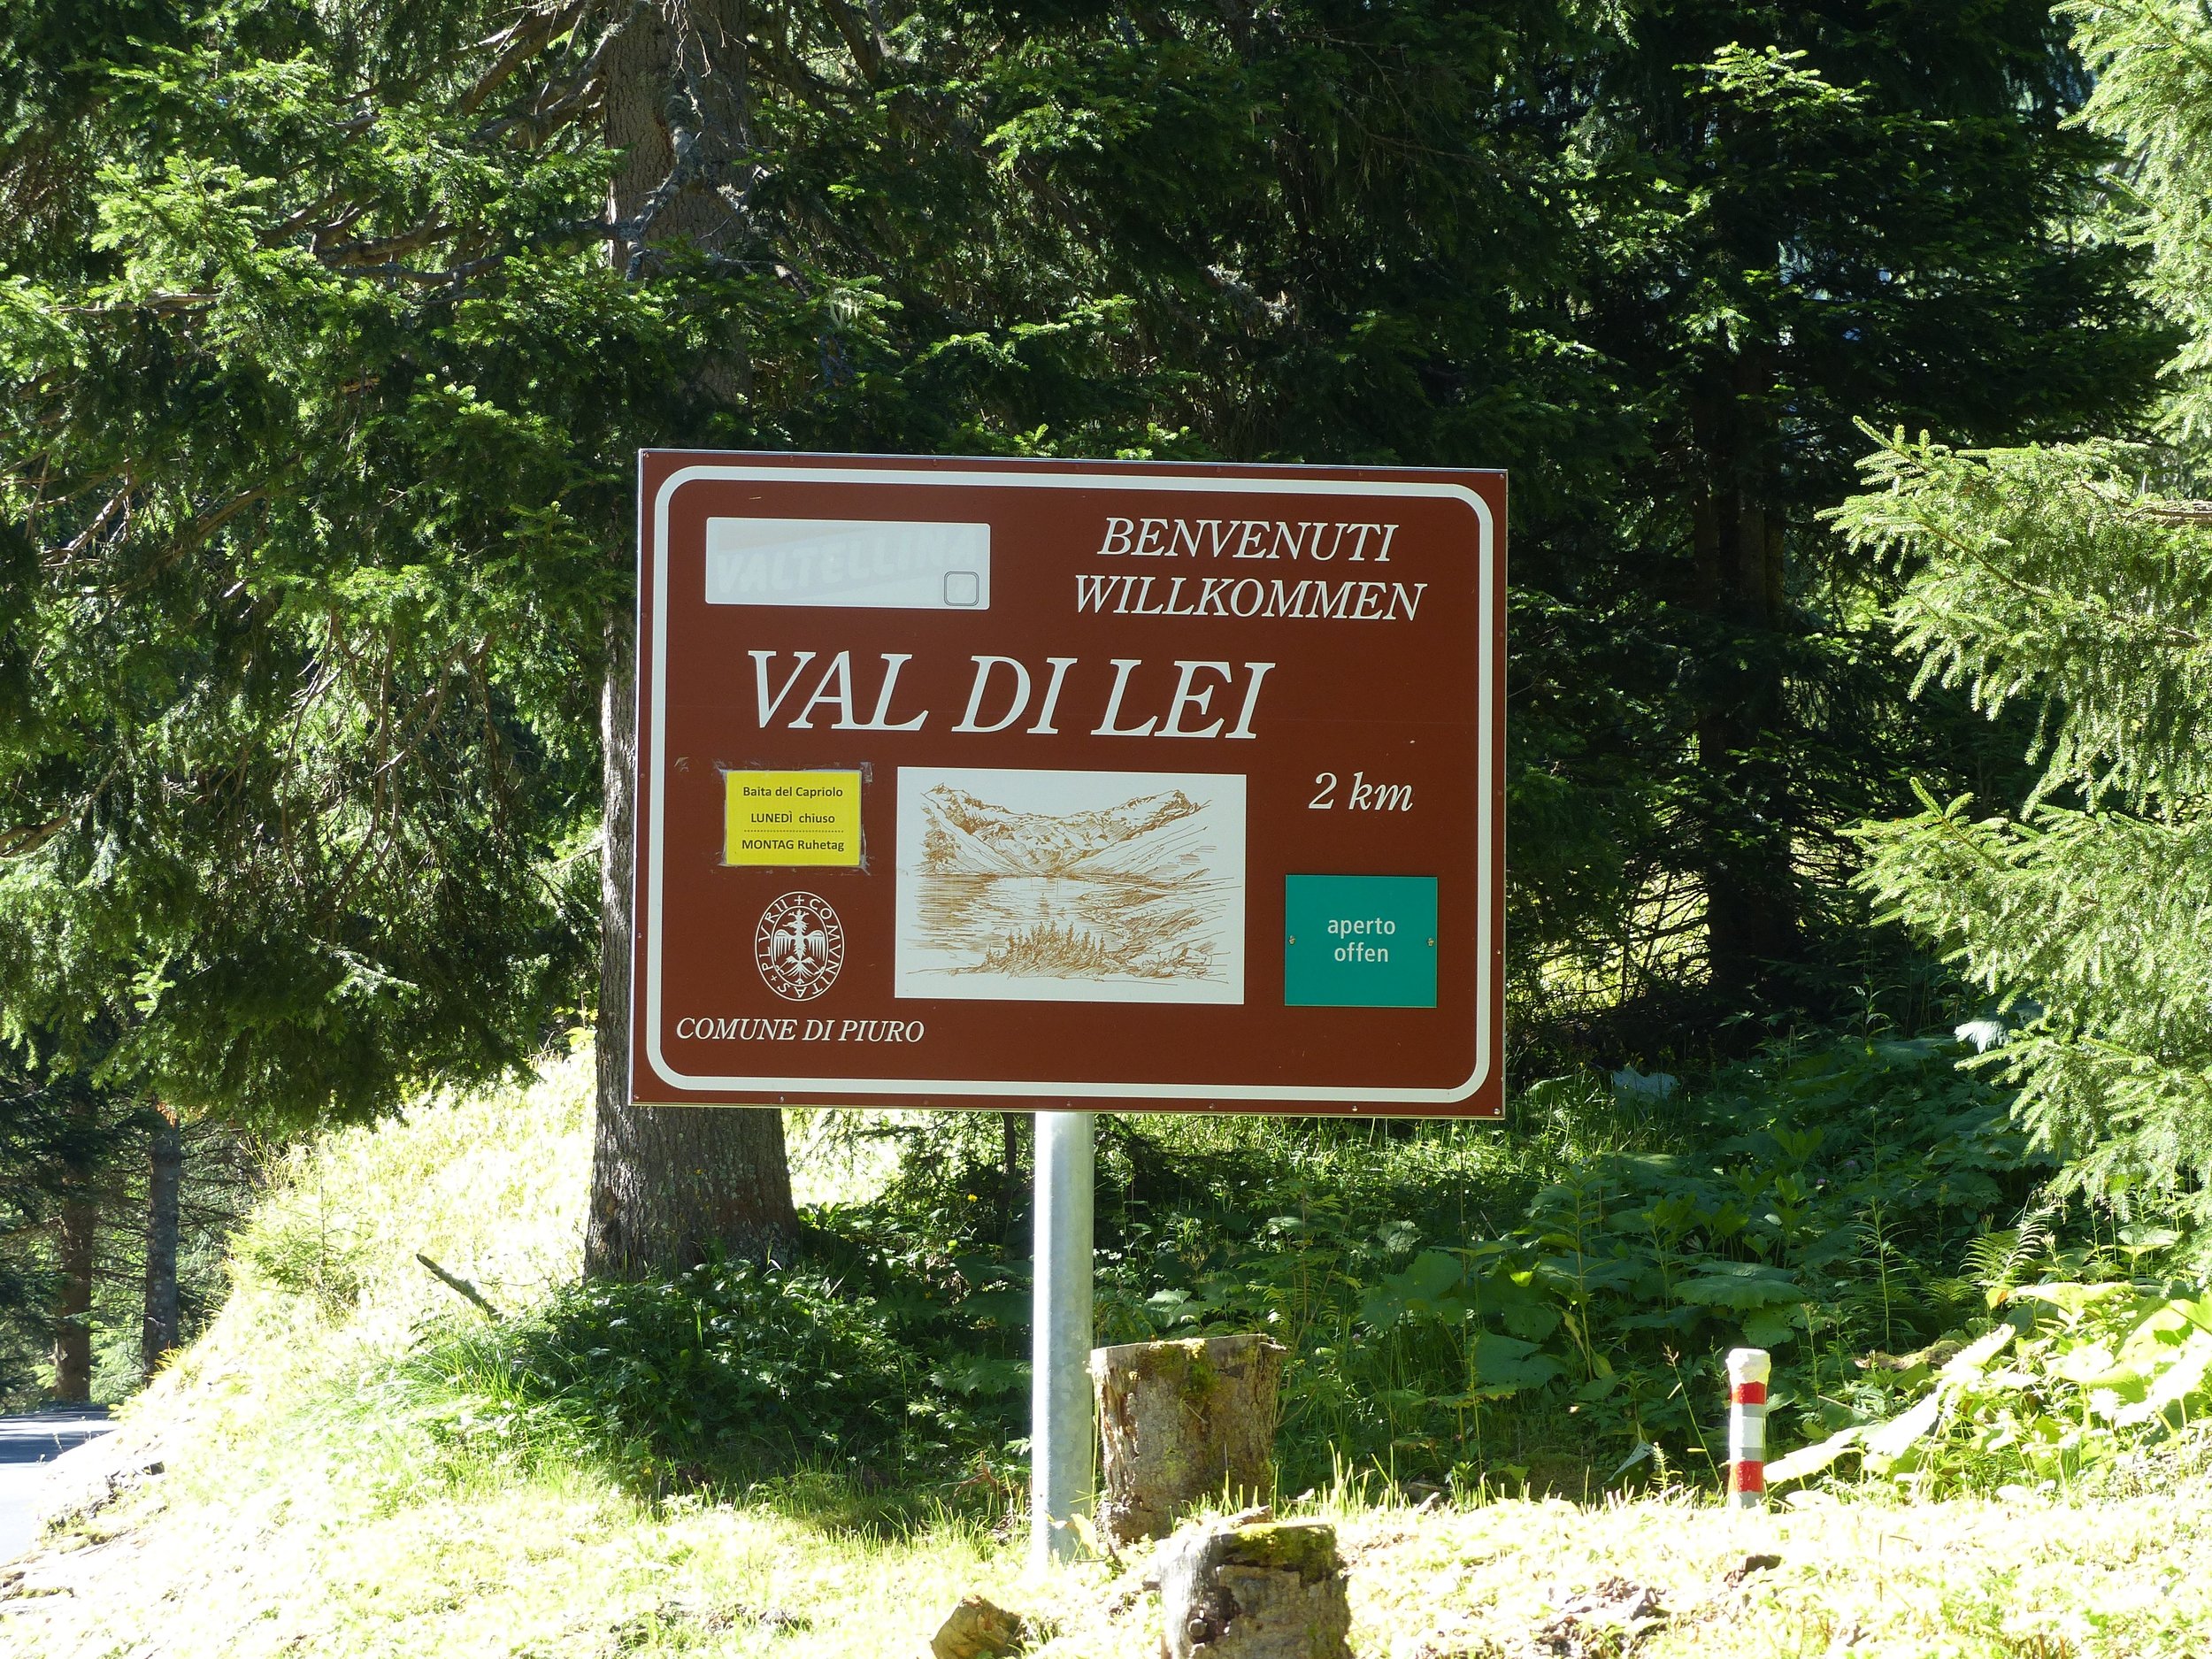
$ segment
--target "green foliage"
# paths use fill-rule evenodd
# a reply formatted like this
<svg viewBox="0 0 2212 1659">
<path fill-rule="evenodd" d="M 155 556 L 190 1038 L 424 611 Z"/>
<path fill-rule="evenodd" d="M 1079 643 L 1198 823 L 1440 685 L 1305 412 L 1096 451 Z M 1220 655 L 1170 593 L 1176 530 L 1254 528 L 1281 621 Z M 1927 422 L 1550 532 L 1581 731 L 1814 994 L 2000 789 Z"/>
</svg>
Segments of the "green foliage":
<svg viewBox="0 0 2212 1659">
<path fill-rule="evenodd" d="M 2141 445 L 2094 442 L 2061 448 L 1970 452 L 1898 439 L 1865 461 L 1863 476 L 1875 488 L 1833 515 L 1854 546 L 1909 563 L 1910 578 L 1892 614 L 1903 653 L 1920 659 L 1919 684 L 1964 689 L 1990 715 L 2028 699 L 2042 712 L 2040 795 L 2078 791 L 2091 803 L 2186 802 L 2212 787 L 2212 763 L 2198 737 L 2198 725 L 2212 698 L 2212 667 L 2200 634 L 2212 600 L 2212 522 L 2140 490 L 2145 474 L 2178 459 Z"/>
<path fill-rule="evenodd" d="M 411 1361 L 403 1377 L 430 1406 L 423 1417 L 465 1457 L 595 1456 L 643 1489 L 751 1479 L 813 1465 L 879 1485 L 944 1475 L 960 1413 L 931 1409 L 926 1361 L 895 1313 L 862 1290 L 815 1273 L 712 1261 L 669 1281 L 576 1286 L 513 1325 L 456 1326 Z"/>
<path fill-rule="evenodd" d="M 2154 1457 L 2201 1456 L 2205 1417 L 2212 1407 L 2212 1299 L 2200 1283 L 2122 1279 L 2096 1281 L 2065 1280 L 1993 1287 L 1998 1317 L 1972 1340 L 1952 1340 L 1897 1363 L 1886 1382 L 1904 1409 L 1878 1420 L 1855 1423 L 1770 1465 L 1770 1485 L 1807 1479 L 1855 1459 L 1866 1476 L 1895 1482 L 1923 1496 L 2024 1489 L 2069 1493 L 2149 1471 Z M 2177 1237 L 2170 1231 L 2144 1228 L 2122 1234 L 2118 1256 L 2156 1256 Z"/>
<path fill-rule="evenodd" d="M 2065 121 L 2085 85 L 2047 6 L 2035 4 L 1875 9 L 1671 4 L 1634 9 L 1583 57 L 1588 111 L 1572 134 L 1575 282 L 1588 308 L 1569 328 L 1630 431 L 1608 482 L 1589 496 L 1529 503 L 1517 525 L 1516 906 L 1522 1009 L 1593 1015 L 1627 1003 L 1617 1040 L 1631 1052 L 1655 1048 L 1698 1016 L 1680 994 L 1711 975 L 1714 1007 L 1806 1007 L 1837 1018 L 1878 949 L 1847 884 L 1860 854 L 1839 832 L 1861 817 L 1909 808 L 1911 775 L 2002 788 L 2017 768 L 2014 734 L 1978 733 L 1962 698 L 1913 703 L 1880 645 L 1887 573 L 1838 552 L 1816 516 L 1849 487 L 1855 417 L 1870 409 L 1992 442 L 2070 436 L 2139 419 L 2168 335 L 2124 292 L 2132 252 L 2103 228 L 2107 142 Z"/>
<path fill-rule="evenodd" d="M 142 35 L 73 31 L 59 2 L 6 12 L 0 61 L 26 66 L 0 140 L 0 178 L 38 212 L 0 231 L 0 1028 L 182 1108 L 297 1122 L 388 1110 L 428 1079 L 468 1081 L 519 1064 L 582 991 L 595 928 L 600 685 L 629 595 L 633 455 L 643 444 L 1007 450 L 1053 442 L 1112 453 L 1149 435 L 1098 363 L 1124 321 L 1113 295 L 1062 277 L 987 158 L 1002 31 L 965 35 L 908 17 L 887 55 L 814 7 L 785 7 L 716 47 L 626 4 L 564 12 L 403 0 L 334 9 L 273 0 L 193 5 Z M 741 108 L 742 153 L 687 151 L 654 229 L 610 230 L 607 111 L 642 96 L 647 118 L 702 65 L 678 48 L 741 54 L 703 73 Z"/>
<path fill-rule="evenodd" d="M 2101 78 L 2083 117 L 2131 149 L 2134 232 L 2151 254 L 2142 292 L 2189 336 L 2172 364 L 2165 448 L 2093 442 L 2046 449 L 1965 451 L 1898 435 L 1863 465 L 1869 489 L 1834 515 L 1851 548 L 1892 559 L 1907 578 L 1894 618 L 1924 683 L 1962 688 L 1991 714 L 2022 704 L 2038 719 L 2034 778 L 2017 803 L 1922 791 L 1922 813 L 1862 833 L 1873 855 L 1865 883 L 1893 916 L 1942 946 L 1964 976 L 2033 1016 L 1990 1062 L 2022 1087 L 2021 1110 L 2078 1186 L 2122 1208 L 2186 1189 L 2201 1198 L 2212 1172 L 2212 1058 L 2202 1013 L 2212 983 L 2203 917 L 2212 887 L 2203 725 L 2212 710 L 2206 636 L 2212 625 L 2212 505 L 2185 497 L 2212 470 L 2203 412 L 2212 319 L 2202 304 L 2212 232 L 2205 219 L 2206 133 L 2212 130 L 2212 24 L 2200 7 L 2150 0 L 2142 5 L 2068 7 Z"/>
<path fill-rule="evenodd" d="M 606 581 L 603 528 L 618 488 L 595 436 L 631 395 L 594 365 L 666 361 L 702 341 L 583 251 L 544 247 L 549 228 L 595 211 L 590 156 L 503 148 L 439 111 L 441 85 L 400 82 L 365 123 L 356 89 L 365 42 L 345 21 L 280 7 L 219 7 L 194 15 L 173 46 L 136 46 L 101 66 L 96 97 L 56 106 L 19 134 L 12 162 L 58 180 L 55 234 L 13 246 L 0 315 L 0 368 L 12 389 L 0 451 L 12 602 L 0 617 L 0 764 L 9 780 L 8 863 L 0 869 L 0 1018 L 87 1061 L 87 1026 L 115 1031 L 96 1058 L 104 1074 L 183 1106 L 293 1118 L 382 1110 L 425 1074 L 476 1077 L 519 1059 L 579 964 L 574 851 L 590 762 L 589 650 Z M 395 237 L 412 260 L 481 261 L 473 281 L 430 281 L 424 265 L 376 256 Z"/>
<path fill-rule="evenodd" d="M 96 1190 L 123 1152 L 142 1144 L 142 1125 L 128 1108 L 73 1071 L 26 1064 L 0 1045 L 0 1398 L 24 1396 L 35 1385 L 55 1326 L 50 1311 L 56 1285 L 49 1233 L 64 1202 Z"/>
<path fill-rule="evenodd" d="M 1202 1206 L 1194 1194 L 1129 1219 L 1125 1247 L 1100 1289 L 1104 1338 L 1266 1328 L 1294 1350 L 1285 1393 L 1284 1479 L 1297 1485 L 1325 1484 L 1337 1460 L 1409 1479 L 1476 1480 L 1494 1469 L 1568 1460 L 1575 1494 L 1651 1463 L 1709 1478 L 1724 1350 L 1742 1343 L 1778 1349 L 1777 1410 L 1805 1412 L 1814 1425 L 1859 1350 L 1923 1340 L 1955 1320 L 1976 1292 L 1957 1276 L 1962 1255 L 1996 1212 L 2020 1203 L 2037 1179 L 1999 1092 L 1956 1073 L 1948 1041 L 1852 1041 L 1736 1066 L 1686 1099 L 1638 1095 L 1632 1077 L 1613 1094 L 1571 1079 L 1532 1088 L 1519 1105 L 1525 1147 L 1483 1142 L 1489 1131 L 1423 1130 L 1406 1141 L 1345 1148 L 1329 1172 L 1225 1156 L 1203 1169 L 1224 1198 Z"/>
<path fill-rule="evenodd" d="M 1776 1350 L 1777 1441 L 1801 1419 L 1812 1435 L 1884 1413 L 1899 1386 L 1865 1380 L 1855 1356 L 1920 1347 L 1984 1306 L 1968 1266 L 2041 1179 L 2000 1092 L 1957 1069 L 1950 1041 L 1849 1040 L 1741 1064 L 1686 1095 L 1628 1073 L 1612 1088 L 1567 1079 L 1530 1091 L 1510 1139 L 1485 1125 L 1358 1125 L 1110 1118 L 1097 1293 L 1100 1341 L 1264 1330 L 1290 1348 L 1278 1462 L 1291 1493 L 1364 1470 L 1392 1479 L 1472 1484 L 1513 1469 L 1573 1494 L 1664 1471 L 1709 1480 L 1724 1387 L 1719 1356 L 1742 1342 Z M 669 1281 L 571 1286 L 533 1312 L 496 1322 L 457 1313 L 396 1374 L 393 1407 L 430 1425 L 458 1463 L 585 1456 L 642 1490 L 745 1486 L 809 1468 L 867 1485 L 928 1488 L 995 1511 L 1015 1494 L 1008 1457 L 1026 1431 L 1028 1263 L 999 1243 L 995 1120 L 935 1119 L 894 1130 L 910 1142 L 902 1176 L 876 1200 L 815 1210 L 807 1265 L 790 1269 L 713 1263 Z"/>
<path fill-rule="evenodd" d="M 1959 1067 L 1954 1041 L 1835 1038 L 1739 1065 L 1691 1091 L 1626 1072 L 1609 1087 L 1565 1079 L 1531 1090 L 1510 1137 L 1488 1125 L 1104 1118 L 1100 1340 L 1265 1330 L 1290 1347 L 1278 1460 L 1286 1493 L 1379 1482 L 1585 1493 L 1717 1480 L 1728 1348 L 1751 1341 L 1774 1352 L 1772 1447 L 1791 1479 L 1863 1470 L 1932 1493 L 2154 1479 L 2151 1463 L 2200 1450 L 2212 1317 L 2189 1252 L 2172 1229 L 2066 1220 L 1997 1088 Z M 838 1120 L 845 1133 L 906 1141 L 902 1169 L 876 1197 L 812 1208 L 810 1254 L 797 1268 L 717 1262 L 659 1282 L 576 1285 L 565 1253 L 517 1271 L 559 1233 L 581 1180 L 548 1210 L 546 1174 L 484 1140 L 514 1099 L 432 1106 L 404 1128 L 354 1135 L 326 1167 L 299 1163 L 241 1237 L 241 1300 L 276 1329 L 323 1333 L 351 1356 L 342 1412 L 436 1452 L 405 1462 L 439 1486 L 602 1474 L 647 1497 L 753 1492 L 893 1522 L 935 1507 L 995 1521 L 1019 1509 L 1027 1417 L 1029 1277 L 996 1194 L 997 1120 L 911 1114 Z M 495 1191 L 518 1218 L 438 1237 L 443 1191 Z M 420 1242 L 473 1274 L 495 1312 L 462 1302 L 408 1253 Z M 553 1120 L 580 1162 L 588 1066 L 571 1066 Z M 411 1194 L 403 1215 L 378 1181 Z"/>
<path fill-rule="evenodd" d="M 2017 818 L 1970 817 L 1963 799 L 1867 833 L 1878 857 L 1870 871 L 1901 919 L 1955 944 L 1956 958 L 1999 995 L 2037 998 L 2032 1018 L 1985 1060 L 2021 1080 L 2020 1114 L 2063 1166 L 2063 1182 L 2124 1210 L 2200 1185 L 2209 1171 L 2205 1134 L 2212 1125 L 2212 1047 L 2201 1019 L 2205 988 L 2212 980 L 2202 921 L 2212 895 L 2212 853 L 2202 817 L 2147 818 L 2117 811 L 2091 812 L 2046 805 Z"/>
<path fill-rule="evenodd" d="M 2125 142 L 2131 165 L 2131 196 L 2140 214 L 2132 228 L 2152 253 L 2143 294 L 2184 331 L 2186 338 L 2172 365 L 2173 396 L 2168 411 L 2174 434 L 2184 444 L 2212 442 L 2212 225 L 2207 222 L 2205 203 L 2212 198 L 2212 24 L 2200 8 L 2170 0 L 2129 0 L 2125 4 L 2077 0 L 2059 9 L 2076 27 L 2079 49 L 2097 76 L 2096 92 L 2085 113 L 2095 125 Z"/>
<path fill-rule="evenodd" d="M 94 1246 L 88 1289 L 92 1400 L 110 1403 L 133 1393 L 142 1384 L 150 1147 L 162 1118 L 127 1096 L 96 1085 L 76 1066 L 50 1064 L 0 1046 L 0 1406 L 27 1409 L 48 1395 L 59 1295 L 58 1225 L 65 1203 L 91 1205 Z M 227 1247 L 258 1185 L 260 1148 L 225 1125 L 184 1125 L 177 1266 L 180 1328 L 186 1341 L 203 1330 L 230 1287 L 223 1265 Z"/>
</svg>

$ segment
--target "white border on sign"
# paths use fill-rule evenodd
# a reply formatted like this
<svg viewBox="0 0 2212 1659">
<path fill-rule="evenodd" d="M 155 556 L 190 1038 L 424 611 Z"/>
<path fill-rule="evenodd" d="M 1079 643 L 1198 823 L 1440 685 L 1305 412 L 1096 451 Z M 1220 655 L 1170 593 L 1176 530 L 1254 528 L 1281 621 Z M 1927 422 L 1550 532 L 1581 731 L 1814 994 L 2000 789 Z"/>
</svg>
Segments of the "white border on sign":
<svg viewBox="0 0 2212 1659">
<path fill-rule="evenodd" d="M 1108 474 L 833 466 L 802 467 L 702 464 L 680 468 L 664 480 L 654 499 L 651 537 L 654 599 L 650 646 L 652 709 L 646 778 L 650 818 L 646 874 L 646 911 L 652 945 L 646 962 L 646 1051 L 662 1078 L 681 1088 L 768 1094 L 895 1095 L 940 1094 L 997 1098 L 1210 1100 L 1449 1105 L 1471 1097 L 1488 1080 L 1493 964 L 1488 951 L 1497 902 L 1491 859 L 1485 856 L 1497 831 L 1491 778 L 1494 764 L 1494 526 L 1487 502 L 1463 486 L 1422 480 L 1361 480 L 1325 478 Z M 1478 951 L 1475 1069 L 1464 1084 L 1450 1088 L 1084 1081 L 859 1078 L 695 1077 L 671 1067 L 661 1050 L 663 846 L 669 500 L 685 483 L 709 480 L 821 483 L 826 480 L 870 484 L 1211 492 L 1251 495 L 1331 495 L 1458 499 L 1474 509 L 1479 523 L 1479 774 L 1485 782 L 1479 797 L 1476 871 Z"/>
</svg>

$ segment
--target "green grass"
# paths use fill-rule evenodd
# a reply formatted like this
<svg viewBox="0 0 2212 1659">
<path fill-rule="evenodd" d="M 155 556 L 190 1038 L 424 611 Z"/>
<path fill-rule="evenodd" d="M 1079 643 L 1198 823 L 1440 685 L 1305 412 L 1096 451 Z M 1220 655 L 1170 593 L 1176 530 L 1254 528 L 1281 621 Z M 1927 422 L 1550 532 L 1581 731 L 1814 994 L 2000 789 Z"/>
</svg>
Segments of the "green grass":
<svg viewBox="0 0 2212 1659">
<path fill-rule="evenodd" d="M 821 1447 L 808 1468 L 761 1482 L 643 1476 L 604 1435 L 643 1395 L 517 1427 L 513 1415 L 573 1392 L 425 1384 L 424 1364 L 461 1352 L 526 1353 L 516 1333 L 552 1331 L 571 1307 L 588 1149 L 586 1059 L 562 1061 L 533 1089 L 425 1105 L 408 1123 L 334 1134 L 299 1156 L 234 1245 L 233 1295 L 210 1331 L 138 1402 L 104 1456 L 125 1475 L 119 1495 L 80 1515 L 16 1576 L 0 1578 L 0 1650 L 41 1659 L 127 1655 L 602 1655 L 672 1653 L 915 1659 L 942 1610 L 963 1591 L 981 1590 L 1042 1620 L 1044 1659 L 1118 1659 L 1154 1650 L 1157 1609 L 1130 1571 L 1095 1563 L 1029 1578 L 1006 1511 L 1005 1471 L 884 1486 Z M 1667 1614 L 1634 1645 L 1638 1655 L 2192 1655 L 2212 1649 L 2212 1505 L 2197 1467 L 2172 1458 L 2133 1484 L 2015 1490 L 2011 1499 L 1911 1503 L 1892 1486 L 1822 1492 L 1767 1517 L 1734 1517 L 1682 1488 L 1585 1505 L 1521 1500 L 1501 1457 L 1482 1483 L 1417 1514 L 1370 1473 L 1327 1485 L 1299 1507 L 1333 1516 L 1345 1532 L 1361 1659 L 1624 1650 L 1595 1612 L 1568 1630 L 1573 1601 L 1610 1583 L 1651 1589 Z M 1290 1159 L 1318 1209 L 1377 1164 L 1355 1141 L 1226 1123 L 1191 1126 L 1174 1146 L 1248 1170 Z M 802 1179 L 941 1225 L 936 1273 L 974 1247 L 955 1229 L 976 1183 L 941 1182 L 943 1217 L 888 1179 L 881 1157 L 830 1138 Z M 1402 1141 L 1394 1180 L 1488 1179 L 1470 1202 L 1510 1205 L 1530 1144 L 1421 1134 Z M 1211 1251 L 1202 1236 L 1177 1237 L 1173 1206 L 1131 1210 L 1123 1191 L 1114 1275 L 1143 1249 Z M 418 1263 L 418 1252 L 475 1286 L 503 1316 L 498 1326 Z M 1115 1142 L 1107 1166 L 1143 1194 L 1145 1147 Z M 1377 1240 L 1381 1266 L 1418 1258 Z"/>
</svg>

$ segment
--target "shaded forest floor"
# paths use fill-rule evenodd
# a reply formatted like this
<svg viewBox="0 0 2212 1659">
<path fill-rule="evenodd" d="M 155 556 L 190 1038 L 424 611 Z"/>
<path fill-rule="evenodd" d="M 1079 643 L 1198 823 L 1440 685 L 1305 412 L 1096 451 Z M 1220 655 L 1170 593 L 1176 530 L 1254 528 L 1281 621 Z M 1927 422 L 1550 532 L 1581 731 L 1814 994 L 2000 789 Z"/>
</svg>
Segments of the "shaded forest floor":
<svg viewBox="0 0 2212 1659">
<path fill-rule="evenodd" d="M 234 1294 L 211 1329 L 127 1411 L 126 1425 L 77 1470 L 74 1505 L 35 1555 L 0 1573 L 0 1647 L 30 1655 L 582 1655 L 677 1653 L 914 1658 L 954 1598 L 979 1590 L 1033 1616 L 1054 1659 L 1151 1654 L 1158 1616 L 1133 1564 L 1091 1563 L 1027 1577 L 1008 1501 L 1017 1476 L 982 1459 L 960 1480 L 892 1479 L 832 1416 L 811 1467 L 737 1486 L 671 1479 L 646 1424 L 630 1451 L 575 1440 L 526 1386 L 457 1392 L 440 1380 L 493 1363 L 526 1368 L 534 1351 L 492 1340 L 560 1297 L 572 1279 L 588 1154 L 582 1061 L 572 1061 L 531 1090 L 426 1107 L 408 1123 L 333 1136 L 300 1158 L 234 1244 Z M 1576 1503 L 1495 1495 L 1491 1483 L 1448 1483 L 1415 1506 L 1372 1471 L 1350 1471 L 1290 1506 L 1337 1517 L 1352 1562 L 1356 1651 L 1364 1659 L 1453 1659 L 1496 1655 L 2186 1655 L 2212 1648 L 2212 1496 L 2193 1481 L 2168 1493 L 2093 1496 L 2081 1485 L 1931 1503 L 1870 1486 L 1812 1493 L 1768 1516 L 1733 1516 L 1681 1486 Z M 419 1264 L 421 1256 L 473 1284 L 503 1316 L 497 1327 Z M 858 1145 L 831 1184 L 848 1196 L 882 1177 Z M 640 1351 L 601 1353 L 600 1370 L 637 1369 Z"/>
</svg>

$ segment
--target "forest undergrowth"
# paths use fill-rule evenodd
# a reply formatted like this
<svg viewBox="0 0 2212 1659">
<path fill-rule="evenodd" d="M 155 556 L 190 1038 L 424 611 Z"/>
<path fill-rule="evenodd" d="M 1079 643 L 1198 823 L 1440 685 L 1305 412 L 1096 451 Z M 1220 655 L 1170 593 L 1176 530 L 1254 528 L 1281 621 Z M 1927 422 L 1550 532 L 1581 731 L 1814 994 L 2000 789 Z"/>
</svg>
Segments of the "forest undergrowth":
<svg viewBox="0 0 2212 1659">
<path fill-rule="evenodd" d="M 1771 1444 L 1811 1478 L 1853 1471 L 1974 1491 L 2094 1480 L 2191 1432 L 2212 1352 L 2212 1304 L 2177 1256 L 2173 1230 L 2040 1197 L 2047 1164 L 2009 1121 L 2004 1091 L 1962 1064 L 1973 1050 L 1952 1037 L 1848 1038 L 1778 1049 L 1686 1090 L 1665 1075 L 1555 1079 L 1524 1092 L 1508 1125 L 1102 1117 L 1099 1340 L 1266 1331 L 1288 1349 L 1278 1465 L 1285 1496 L 1365 1480 L 1398 1492 L 1528 1493 L 1573 1498 L 1718 1485 L 1724 1354 L 1742 1344 L 1774 1354 Z M 1019 1507 L 1028 1381 L 1026 1227 L 998 1118 L 825 1113 L 803 1131 L 818 1163 L 872 1156 L 883 1177 L 811 1207 L 808 1248 L 788 1265 L 712 1261 L 670 1280 L 567 1285 L 515 1317 L 453 1317 L 426 1335 L 381 1385 L 459 1459 L 594 1458 L 638 1493 L 731 1492 L 805 1466 L 866 1493 L 949 1505 L 987 1525 Z"/>
<path fill-rule="evenodd" d="M 1632 1632 L 1640 1653 L 1940 1652 L 2034 1654 L 2190 1652 L 2212 1613 L 2174 1588 L 2212 1548 L 2212 1510 L 2199 1511 L 2207 1307 L 2165 1233 L 2039 1208 L 2039 1167 L 1950 1041 L 1847 1041 L 1771 1054 L 1690 1091 L 1639 1074 L 1531 1089 L 1505 1127 L 1102 1118 L 1101 1337 L 1263 1327 L 1289 1347 L 1279 1503 L 1339 1521 L 1355 1567 L 1356 1651 L 1365 1656 L 1512 1652 L 1612 1585 L 1650 1587 L 1663 1614 Z M 230 1300 L 210 1329 L 136 1402 L 46 1549 L 0 1583 L 0 1634 L 27 1654 L 273 1654 L 911 1653 L 949 1595 L 980 1588 L 1034 1614 L 1043 1655 L 1105 1656 L 1150 1642 L 1138 1563 L 1094 1563 L 1040 1580 L 1022 1571 L 1023 1217 L 997 1119 L 835 1115 L 794 1122 L 810 1239 L 790 1265 L 714 1263 L 664 1283 L 581 1286 L 575 1274 L 588 1162 L 588 1055 L 552 1060 L 536 1086 L 426 1102 L 403 1121 L 332 1134 L 292 1156 L 232 1246 Z M 1805 1485 L 1763 1520 L 1731 1516 L 1710 1502 L 1722 1350 L 1753 1338 L 1777 1354 L 1778 1447 L 1809 1448 Z"/>
</svg>

